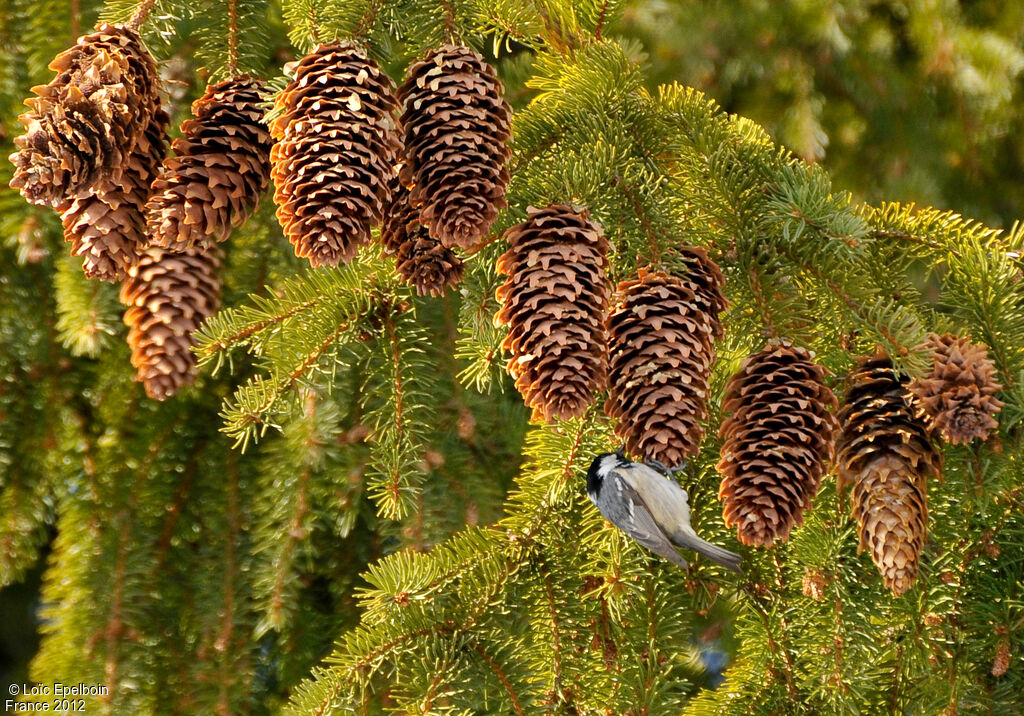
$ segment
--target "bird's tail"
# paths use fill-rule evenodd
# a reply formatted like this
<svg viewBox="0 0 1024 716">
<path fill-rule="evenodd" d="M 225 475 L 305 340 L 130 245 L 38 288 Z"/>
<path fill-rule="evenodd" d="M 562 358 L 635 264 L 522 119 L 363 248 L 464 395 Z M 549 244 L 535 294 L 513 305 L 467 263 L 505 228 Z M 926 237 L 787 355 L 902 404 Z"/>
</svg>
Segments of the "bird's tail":
<svg viewBox="0 0 1024 716">
<path fill-rule="evenodd" d="M 694 535 L 683 532 L 673 536 L 673 541 L 680 546 L 694 550 L 712 561 L 725 567 L 737 573 L 742 573 L 741 564 L 742 559 L 740 555 L 708 542 Z"/>
</svg>

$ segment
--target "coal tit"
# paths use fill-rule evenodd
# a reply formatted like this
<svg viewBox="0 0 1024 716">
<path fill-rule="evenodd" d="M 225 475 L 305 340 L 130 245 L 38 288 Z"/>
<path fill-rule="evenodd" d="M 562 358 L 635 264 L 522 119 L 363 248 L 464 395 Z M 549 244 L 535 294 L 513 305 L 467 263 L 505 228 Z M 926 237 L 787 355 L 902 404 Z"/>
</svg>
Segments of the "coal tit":
<svg viewBox="0 0 1024 716">
<path fill-rule="evenodd" d="M 671 477 L 673 471 L 667 470 L 658 463 L 652 463 L 669 475 L 663 475 L 648 465 L 628 460 L 621 450 L 599 455 L 593 460 L 587 475 L 587 492 L 591 500 L 605 518 L 648 549 L 686 569 L 687 563 L 677 551 L 676 547 L 688 548 L 733 571 L 740 572 L 741 556 L 698 538 L 691 526 L 687 492 Z"/>
</svg>

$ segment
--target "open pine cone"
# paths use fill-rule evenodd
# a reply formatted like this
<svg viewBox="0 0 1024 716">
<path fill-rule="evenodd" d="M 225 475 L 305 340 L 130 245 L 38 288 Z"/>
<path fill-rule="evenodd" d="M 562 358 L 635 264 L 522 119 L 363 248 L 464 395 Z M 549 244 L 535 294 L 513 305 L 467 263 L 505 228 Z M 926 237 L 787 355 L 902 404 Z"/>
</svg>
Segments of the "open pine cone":
<svg viewBox="0 0 1024 716">
<path fill-rule="evenodd" d="M 985 440 L 999 426 L 996 417 L 1004 403 L 993 396 L 1002 387 L 996 379 L 995 364 L 988 358 L 986 345 L 972 343 L 968 337 L 960 338 L 949 334 L 943 335 L 931 334 L 926 344 L 933 353 L 933 366 L 929 373 L 911 384 L 910 388 L 917 400 L 921 416 L 926 420 L 930 428 L 938 432 L 944 440 L 953 444 L 967 443 L 977 439 Z"/>
<path fill-rule="evenodd" d="M 506 206 L 505 191 L 510 176 L 506 164 L 510 153 L 507 144 L 510 134 L 510 107 L 503 98 L 503 88 L 493 68 L 472 48 L 448 44 L 427 52 L 426 56 L 408 69 L 407 78 L 397 92 L 403 109 L 401 120 L 404 133 L 405 164 L 402 170 L 402 180 L 411 190 L 411 201 L 431 235 L 447 246 L 473 247 L 486 235 L 499 210 Z"/>
<path fill-rule="evenodd" d="M 87 277 L 113 282 L 124 279 L 147 243 L 145 209 L 151 183 L 157 175 L 166 151 L 168 115 L 161 107 L 151 115 L 147 129 L 136 143 L 117 181 L 101 176 L 89 191 L 70 201 L 63 202 L 56 207 L 62 218 L 65 240 L 71 244 L 72 255 L 83 256 L 83 271 Z"/>
<path fill-rule="evenodd" d="M 463 277 L 463 262 L 452 250 L 430 236 L 428 230 L 419 220 L 419 212 L 409 204 L 409 191 L 396 180 L 392 192 L 393 203 L 381 230 L 382 243 L 387 251 L 396 257 L 396 269 L 405 282 L 414 287 L 419 295 L 442 296 L 447 288 L 457 285 Z"/>
<path fill-rule="evenodd" d="M 215 244 L 208 244 L 177 253 L 153 246 L 144 252 L 121 287 L 120 299 L 127 307 L 123 320 L 129 328 L 128 342 L 132 352 L 131 362 L 149 397 L 160 400 L 173 396 L 184 386 L 193 382 L 197 371 L 197 361 L 191 349 L 195 343 L 193 334 L 206 319 L 218 310 L 221 285 L 219 269 L 223 254 Z"/>
<path fill-rule="evenodd" d="M 748 545 L 769 546 L 777 540 L 786 541 L 794 525 L 802 524 L 804 510 L 809 508 L 832 458 L 834 445 L 836 397 L 823 381 L 825 369 L 814 362 L 807 350 L 782 341 L 748 357 L 728 383 L 722 409 L 733 414 L 722 423 L 720 434 L 724 438 L 718 470 L 724 475 L 719 496 L 724 501 L 725 526 L 737 526 L 739 541 Z"/>
<path fill-rule="evenodd" d="M 80 37 L 74 46 L 58 55 L 48 66 L 58 73 L 49 84 L 32 88 L 37 97 L 25 101 L 30 110 L 18 118 L 26 127 L 25 134 L 14 139 L 19 151 L 10 156 L 16 170 L 11 182 L 29 202 L 59 206 L 77 198 L 100 180 L 117 185 L 135 147 L 159 107 L 156 65 L 135 31 L 119 25 L 103 24 L 96 32 Z"/>
<path fill-rule="evenodd" d="M 354 44 L 334 42 L 319 46 L 296 64 L 292 81 L 277 97 L 276 106 L 280 113 L 271 124 L 271 133 L 276 141 L 271 152 L 272 173 L 276 186 L 277 217 L 298 255 L 309 259 L 313 266 L 332 265 L 351 260 L 361 246 L 371 241 L 371 228 L 380 223 L 391 200 L 391 182 L 399 148 L 392 81 Z"/>
<path fill-rule="evenodd" d="M 859 528 L 861 548 L 869 551 L 887 586 L 898 597 L 915 582 L 927 530 L 927 480 L 941 473 L 941 456 L 931 443 L 926 426 L 914 415 L 906 376 L 896 374 L 889 358 L 882 351 L 861 361 L 848 377 L 848 387 L 839 413 L 840 433 L 837 443 L 837 465 L 840 485 L 853 484 L 851 503 Z"/>
<path fill-rule="evenodd" d="M 272 143 L 268 129 L 261 122 L 264 113 L 260 106 L 263 82 L 247 76 L 240 76 L 208 87 L 204 95 L 192 104 L 194 118 L 182 123 L 183 136 L 173 143 L 175 156 L 166 160 L 164 171 L 154 183 L 147 207 L 149 237 L 153 244 L 176 251 L 182 251 L 204 241 L 223 241 L 229 236 L 233 227 L 241 225 L 256 207 L 269 182 L 270 169 L 269 156 Z"/>
<path fill-rule="evenodd" d="M 722 332 L 719 313 L 726 304 L 721 285 L 721 271 L 701 249 L 691 249 L 693 279 L 640 269 L 636 278 L 619 284 L 615 303 L 607 319 L 609 343 L 609 396 L 605 408 L 607 415 L 619 419 L 614 432 L 625 441 L 630 453 L 671 466 L 681 465 L 686 457 L 695 455 L 703 438 L 711 369 L 715 356 L 714 341 Z"/>
<path fill-rule="evenodd" d="M 509 228 L 504 234 L 510 248 L 498 260 L 498 271 L 509 276 L 496 295 L 503 306 L 494 320 L 510 327 L 502 347 L 511 353 L 508 369 L 527 406 L 533 408 L 533 420 L 565 419 L 581 415 L 594 400 L 594 392 L 603 388 L 606 380 L 606 343 L 603 319 L 608 300 L 608 289 L 606 276 L 608 243 L 600 226 L 590 221 L 587 210 L 567 205 L 551 205 L 544 209 L 529 208 L 527 221 Z"/>
</svg>

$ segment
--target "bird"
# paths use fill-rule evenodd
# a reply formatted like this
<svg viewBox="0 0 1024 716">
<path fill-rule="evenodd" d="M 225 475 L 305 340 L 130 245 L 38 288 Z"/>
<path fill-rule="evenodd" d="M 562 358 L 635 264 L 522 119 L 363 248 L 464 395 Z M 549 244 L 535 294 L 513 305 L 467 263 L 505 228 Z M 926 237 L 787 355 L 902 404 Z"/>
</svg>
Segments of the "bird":
<svg viewBox="0 0 1024 716">
<path fill-rule="evenodd" d="M 600 454 L 592 462 L 587 475 L 587 492 L 590 499 L 604 517 L 649 550 L 685 569 L 689 563 L 677 552 L 677 547 L 691 549 L 737 573 L 741 573 L 741 556 L 701 539 L 691 527 L 687 493 L 672 476 L 679 468 L 670 470 L 654 460 L 647 464 L 632 461 L 625 457 L 623 447 L 617 451 Z"/>
</svg>

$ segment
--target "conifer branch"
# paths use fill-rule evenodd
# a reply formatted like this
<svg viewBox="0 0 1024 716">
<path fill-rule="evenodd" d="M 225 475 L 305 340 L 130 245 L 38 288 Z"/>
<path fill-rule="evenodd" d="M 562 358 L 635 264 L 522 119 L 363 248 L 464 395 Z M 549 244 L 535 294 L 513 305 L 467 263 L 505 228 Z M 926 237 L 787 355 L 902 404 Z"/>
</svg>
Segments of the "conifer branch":
<svg viewBox="0 0 1024 716">
<path fill-rule="evenodd" d="M 183 472 L 173 502 L 167 506 L 165 518 L 157 540 L 153 567 L 151 577 L 155 579 L 157 573 L 161 571 L 164 565 L 185 504 L 189 498 L 194 478 L 198 472 L 200 448 L 195 453 Z"/>
<path fill-rule="evenodd" d="M 636 194 L 635 189 L 622 178 L 621 174 L 616 173 L 614 179 L 615 184 L 621 188 L 632 205 L 635 213 L 639 219 L 646 235 L 650 254 L 649 261 L 652 266 L 657 267 L 661 264 L 661 252 L 660 243 L 655 233 L 645 207 Z"/>
<path fill-rule="evenodd" d="M 525 716 L 526 712 L 521 704 L 521 700 L 517 694 L 515 689 L 507 675 L 498 663 L 494 656 L 484 649 L 478 640 L 472 639 L 471 643 L 474 650 L 487 665 L 491 668 L 502 687 L 509 697 L 512 707 L 517 716 Z"/>
<path fill-rule="evenodd" d="M 270 610 L 273 623 L 282 625 L 285 621 L 283 614 L 284 606 L 284 590 L 292 560 L 292 556 L 298 544 L 305 539 L 306 535 L 303 526 L 308 508 L 308 501 L 307 494 L 311 473 L 310 469 L 306 468 L 300 473 L 292 516 L 289 524 L 282 553 L 276 561 L 277 568 L 273 591 L 270 597 Z"/>
<path fill-rule="evenodd" d="M 139 30 L 145 22 L 150 12 L 158 0 L 142 0 L 132 14 L 125 26 L 131 29 Z"/>
<path fill-rule="evenodd" d="M 602 0 L 595 29 L 595 39 L 599 41 L 601 40 L 609 4 L 609 0 Z"/>
<path fill-rule="evenodd" d="M 228 55 L 227 64 L 228 74 L 233 77 L 238 73 L 239 35 L 239 27 L 238 0 L 227 0 L 228 5 L 227 32 Z"/>
<path fill-rule="evenodd" d="M 367 4 L 366 10 L 360 17 L 358 22 L 352 32 L 352 38 L 360 42 L 371 30 L 383 3 L 383 0 L 370 0 Z"/>
</svg>

